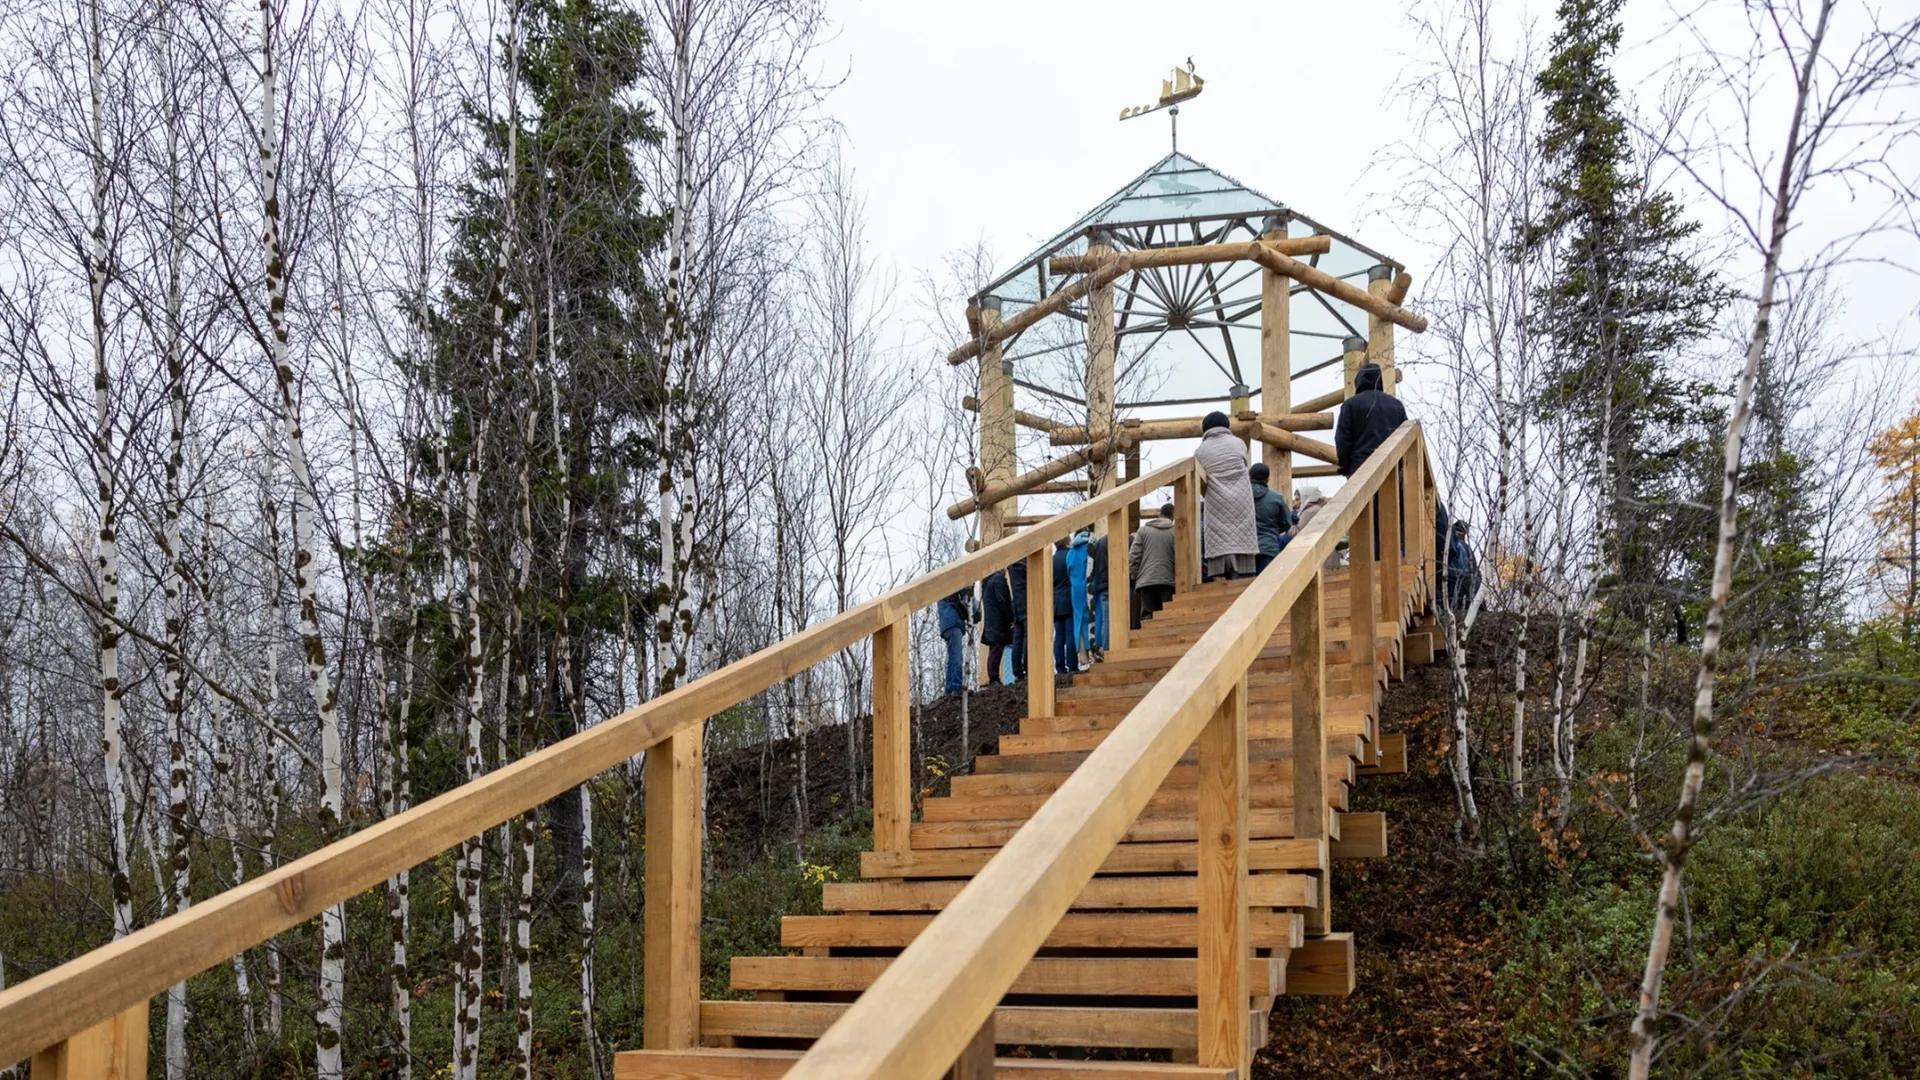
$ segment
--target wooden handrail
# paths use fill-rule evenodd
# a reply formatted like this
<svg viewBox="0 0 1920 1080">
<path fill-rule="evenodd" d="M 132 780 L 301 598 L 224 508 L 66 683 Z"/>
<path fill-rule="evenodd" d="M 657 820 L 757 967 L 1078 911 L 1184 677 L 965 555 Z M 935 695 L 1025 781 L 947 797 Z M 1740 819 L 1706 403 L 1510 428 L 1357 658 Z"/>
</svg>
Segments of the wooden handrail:
<svg viewBox="0 0 1920 1080">
<path fill-rule="evenodd" d="M 821 661 L 1016 560 L 1039 551 L 1166 485 L 1193 475 L 1193 462 L 1187 458 L 1120 486 L 692 682 L 332 844 L 0 992 L 0 1062 L 19 1061 L 128 1010 L 170 986 L 317 915 L 327 908 L 511 818 Z M 981 1027 L 977 1016 L 968 1037 Z"/>
<path fill-rule="evenodd" d="M 1216 714 L 1294 603 L 1317 582 L 1324 562 L 1410 455 L 1425 453 L 1419 426 L 1404 423 L 1158 683 L 934 920 L 872 984 L 787 1075 L 788 1080 L 931 1080 L 947 1071 L 1178 761 Z"/>
</svg>

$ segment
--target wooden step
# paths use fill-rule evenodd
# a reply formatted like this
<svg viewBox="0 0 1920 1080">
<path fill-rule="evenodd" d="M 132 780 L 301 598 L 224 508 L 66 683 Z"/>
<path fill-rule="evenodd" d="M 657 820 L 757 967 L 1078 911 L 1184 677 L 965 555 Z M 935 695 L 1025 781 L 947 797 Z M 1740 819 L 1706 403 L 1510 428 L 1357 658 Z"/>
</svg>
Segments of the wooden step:
<svg viewBox="0 0 1920 1080">
<path fill-rule="evenodd" d="M 915 822 L 910 829 L 910 846 L 915 849 L 963 847 L 997 847 L 1005 844 L 1026 822 L 1026 818 L 948 822 Z M 1197 820 L 1191 814 L 1167 817 L 1139 818 L 1132 823 L 1121 842 L 1145 842 L 1195 840 L 1197 835 Z M 1292 838 L 1294 813 L 1292 809 L 1259 808 L 1249 811 L 1249 836 L 1255 838 Z"/>
<path fill-rule="evenodd" d="M 965 821 L 981 818 L 1006 819 L 1031 817 L 1050 797 L 1050 793 L 1010 794 L 927 798 L 923 804 L 922 821 Z M 1142 813 L 1151 816 L 1197 813 L 1197 787 L 1163 789 L 1151 797 Z M 1292 807 L 1296 803 L 1291 780 L 1253 783 L 1249 785 L 1249 805 L 1254 809 Z M 1348 785 L 1344 779 L 1329 777 L 1325 786 L 1325 798 L 1330 806 L 1344 808 L 1348 799 Z"/>
<path fill-rule="evenodd" d="M 968 883 L 956 880 L 922 880 L 914 881 L 870 881 L 825 884 L 822 906 L 827 911 L 870 912 L 936 912 L 944 909 Z M 1195 876 L 1097 877 L 1090 880 L 1070 906 L 1076 910 L 1196 908 L 1198 904 L 1198 885 Z M 1248 904 L 1257 908 L 1317 908 L 1317 879 L 1304 874 L 1278 873 L 1255 873 L 1248 875 Z"/>
<path fill-rule="evenodd" d="M 1017 734 L 1002 736 L 997 740 L 998 753 L 1002 756 L 1060 751 L 1090 751 L 1098 746 L 1123 717 L 1114 717 L 1111 724 L 1074 731 L 1052 732 L 1031 735 Z M 1372 719 L 1358 711 L 1359 702 L 1355 701 L 1351 707 L 1329 708 L 1325 723 L 1330 737 L 1355 736 L 1370 742 L 1374 729 Z M 1249 707 L 1248 739 L 1270 739 L 1291 740 L 1291 719 L 1269 717 L 1260 714 L 1257 707 Z"/>
<path fill-rule="evenodd" d="M 975 775 L 1044 772 L 1070 772 L 1084 762 L 1090 750 L 1077 750 L 1008 755 L 983 755 L 975 758 L 974 771 Z M 1290 739 L 1249 739 L 1249 761 L 1254 762 L 1291 758 L 1291 743 Z M 1329 736 L 1329 756 L 1344 755 L 1363 763 L 1371 759 L 1371 752 L 1365 748 L 1363 739 L 1357 735 Z M 1197 754 L 1190 749 L 1180 760 L 1180 766 L 1196 765 Z"/>
<path fill-rule="evenodd" d="M 1071 717 L 1105 717 L 1117 720 L 1124 717 L 1146 697 L 1149 688 L 1144 687 L 1134 692 L 1057 699 L 1053 717 L 1028 719 L 1048 720 Z M 1291 715 L 1292 687 L 1287 684 L 1251 687 L 1247 699 L 1250 719 L 1259 716 L 1275 717 Z M 1361 710 L 1366 708 L 1365 695 L 1351 692 L 1347 680 L 1336 680 L 1329 677 L 1327 689 L 1327 706 L 1331 712 L 1346 708 Z"/>
<path fill-rule="evenodd" d="M 1354 943 L 1352 933 L 1342 932 L 1309 939 L 1302 946 L 1291 951 L 1289 956 L 1287 978 L 1288 993 L 1299 995 L 1334 996 L 1346 997 L 1356 988 L 1356 969 Z"/>
<path fill-rule="evenodd" d="M 1051 793 L 1071 775 L 1070 769 L 1056 772 L 986 773 L 955 775 L 950 780 L 952 797 Z M 1249 760 L 1248 767 L 1248 783 L 1291 781 L 1294 772 L 1291 754 L 1282 757 Z M 1330 777 L 1351 782 L 1357 770 L 1354 760 L 1343 751 L 1330 749 L 1323 766 Z M 1196 788 L 1198 780 L 1198 765 L 1176 765 L 1162 783 L 1160 791 Z M 1398 737 L 1404 745 L 1404 736 L 1382 736 L 1383 740 Z"/>
<path fill-rule="evenodd" d="M 676 1050 L 638 1050 L 615 1053 L 613 1080 L 780 1080 L 799 1059 L 801 1051 L 718 1048 Z M 994 1080 L 1233 1080 L 1234 1069 L 1160 1063 L 1085 1061 L 1021 1058 L 996 1058 Z"/>
<path fill-rule="evenodd" d="M 1378 859 L 1387 857 L 1387 834 L 1385 813 L 1375 812 L 1335 814 L 1331 820 L 1337 824 L 1338 832 L 1332 839 L 1330 855 L 1335 858 L 1360 859 Z"/>
<path fill-rule="evenodd" d="M 1381 733 L 1375 743 L 1378 758 L 1376 762 L 1358 767 L 1357 772 L 1362 775 L 1405 775 L 1408 770 L 1406 739 L 1405 733 Z"/>
<path fill-rule="evenodd" d="M 974 875 L 1000 850 L 997 846 L 889 852 L 863 852 L 859 871 L 865 879 L 962 878 Z M 1196 842 L 1175 842 L 1119 844 L 1102 864 L 1099 874 L 1166 873 L 1192 873 L 1199 867 Z M 1289 839 L 1258 839 L 1249 841 L 1249 870 L 1254 871 L 1323 871 L 1327 868 L 1328 844 L 1324 841 Z"/>
<path fill-rule="evenodd" d="M 1042 947 L 1120 949 L 1197 948 L 1197 915 L 1188 912 L 1067 913 L 1050 933 Z M 782 918 L 781 945 L 785 948 L 855 947 L 862 948 L 904 948 L 935 919 L 931 914 L 844 914 L 811 916 L 786 916 Z M 1292 948 L 1301 941 L 1302 917 L 1298 912 L 1255 909 L 1250 912 L 1251 948 Z"/>
<path fill-rule="evenodd" d="M 1007 992 L 1011 994 L 1117 996 L 1196 996 L 1199 962 L 1191 957 L 1149 957 L 1095 956 L 1091 957 L 1037 957 L 1031 960 Z M 864 992 L 893 961 L 893 957 L 833 957 L 777 956 L 773 957 L 734 957 L 729 984 L 734 991 Z M 1286 950 L 1279 956 L 1249 958 L 1249 983 L 1252 997 L 1272 997 L 1285 992 Z"/>
<path fill-rule="evenodd" d="M 1183 1050 L 1197 1048 L 1197 1018 L 1195 1008 L 1139 1008 L 1027 1006 L 1000 1006 L 994 1012 L 995 1039 L 1002 1045 L 1068 1046 L 1114 1048 L 1159 1048 Z M 841 1003 L 764 1001 L 702 1001 L 700 1009 L 700 1030 L 703 1037 L 817 1038 L 851 1006 Z M 1258 1030 L 1265 1029 L 1262 1021 L 1253 1025 Z M 1259 1010 L 1259 1019 L 1264 1022 L 1265 1010 Z"/>
</svg>

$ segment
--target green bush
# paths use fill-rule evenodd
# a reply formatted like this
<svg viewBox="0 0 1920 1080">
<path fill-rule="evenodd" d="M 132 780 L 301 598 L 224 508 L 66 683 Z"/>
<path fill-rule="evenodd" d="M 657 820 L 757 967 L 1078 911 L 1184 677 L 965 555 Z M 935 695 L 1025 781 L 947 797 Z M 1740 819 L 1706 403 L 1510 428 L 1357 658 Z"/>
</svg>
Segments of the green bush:
<svg viewBox="0 0 1920 1080">
<path fill-rule="evenodd" d="M 1858 776 L 1818 781 L 1755 813 L 1709 831 L 1687 866 L 1687 905 L 1669 965 L 1664 1005 L 1688 1020 L 1670 1022 L 1664 1033 L 1673 1038 L 1662 1067 L 1676 1075 L 1728 1076 L 1897 1077 L 1920 1075 L 1920 864 L 1911 848 L 1920 831 L 1920 792 L 1895 780 Z M 1619 886 L 1551 895 L 1511 916 L 1515 954 L 1496 976 L 1512 1037 L 1536 1054 L 1537 1074 L 1611 1075 L 1621 1064 L 1655 905 L 1658 876 L 1650 865 Z"/>
</svg>

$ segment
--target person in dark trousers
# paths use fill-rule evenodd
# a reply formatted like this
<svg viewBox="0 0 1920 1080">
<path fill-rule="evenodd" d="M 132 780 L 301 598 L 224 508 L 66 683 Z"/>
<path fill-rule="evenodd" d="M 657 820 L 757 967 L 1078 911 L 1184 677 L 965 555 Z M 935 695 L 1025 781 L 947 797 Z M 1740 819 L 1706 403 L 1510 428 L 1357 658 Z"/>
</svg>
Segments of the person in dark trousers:
<svg viewBox="0 0 1920 1080">
<path fill-rule="evenodd" d="M 1027 616 L 1027 570 L 1025 560 L 1021 559 L 1009 566 L 1006 571 L 1011 593 L 1013 623 L 1010 666 L 1012 681 L 1024 680 L 1027 676 L 1026 646 L 1028 629 Z"/>
<path fill-rule="evenodd" d="M 1449 541 L 1446 553 L 1446 596 L 1449 607 L 1463 613 L 1480 587 L 1479 569 L 1467 541 L 1468 525 L 1465 521 L 1456 520 L 1451 524 Z"/>
<path fill-rule="evenodd" d="M 981 642 L 987 649 L 987 660 L 979 682 L 983 685 L 999 684 L 1003 678 L 1002 666 L 1004 650 L 1013 642 L 1013 626 L 1011 590 L 1004 572 L 994 572 L 982 582 L 982 621 Z"/>
<path fill-rule="evenodd" d="M 1129 554 L 1130 575 L 1134 586 L 1134 601 L 1129 625 L 1137 630 L 1143 620 L 1157 611 L 1171 599 L 1174 589 L 1176 556 L 1173 505 L 1165 504 L 1160 509 L 1158 516 L 1143 523 L 1132 539 Z"/>
<path fill-rule="evenodd" d="M 1382 369 L 1378 364 L 1364 363 L 1356 374 L 1354 395 L 1342 404 L 1336 423 L 1334 440 L 1340 476 L 1350 478 L 1407 417 L 1402 403 L 1384 389 Z"/>
<path fill-rule="evenodd" d="M 1270 470 L 1265 463 L 1255 463 L 1249 471 L 1253 495 L 1254 515 L 1258 547 L 1255 563 L 1256 573 L 1264 570 L 1284 547 L 1289 538 L 1288 533 L 1293 523 L 1293 516 L 1285 498 L 1269 488 Z"/>
<path fill-rule="evenodd" d="M 945 693 L 952 694 L 964 690 L 963 659 L 968 627 L 976 619 L 972 590 L 969 586 L 942 599 L 937 606 L 939 631 L 947 646 Z"/>
<path fill-rule="evenodd" d="M 1068 553 L 1069 543 L 1065 537 L 1057 541 L 1052 558 L 1052 574 L 1053 650 L 1055 674 L 1073 674 L 1076 668 L 1073 603 Z"/>
<path fill-rule="evenodd" d="M 1089 560 L 1090 579 L 1088 589 L 1089 594 L 1091 639 L 1090 650 L 1095 660 L 1104 660 L 1104 654 L 1108 646 L 1109 588 L 1108 537 L 1103 535 L 1092 540 L 1089 546 Z"/>
</svg>

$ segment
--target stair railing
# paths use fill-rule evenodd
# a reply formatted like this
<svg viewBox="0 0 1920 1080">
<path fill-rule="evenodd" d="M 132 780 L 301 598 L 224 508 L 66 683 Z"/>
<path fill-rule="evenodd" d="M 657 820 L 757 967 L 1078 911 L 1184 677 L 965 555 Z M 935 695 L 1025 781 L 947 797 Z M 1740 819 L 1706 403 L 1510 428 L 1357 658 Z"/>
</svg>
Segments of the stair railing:
<svg viewBox="0 0 1920 1080">
<path fill-rule="evenodd" d="M 912 806 L 907 699 L 907 634 L 910 615 L 1024 557 L 1030 569 L 1029 612 L 1049 612 L 1030 642 L 1032 693 L 1051 715 L 1050 606 L 1051 549 L 1055 541 L 1103 520 L 1124 536 L 1127 507 L 1162 487 L 1174 486 L 1180 511 L 1197 523 L 1194 463 L 1183 459 L 1051 517 L 788 638 L 534 753 L 0 992 L 0 1064 L 32 1057 L 33 1080 L 145 1075 L 149 998 L 346 900 L 645 751 L 644 1038 L 646 1048 L 683 1049 L 699 1043 L 700 785 L 704 721 L 861 641 L 874 638 L 874 772 L 876 849 L 906 851 Z M 1183 575 L 1198 574 L 1197 538 L 1190 526 L 1182 537 Z M 1124 596 L 1125 552 L 1117 555 Z"/>
<path fill-rule="evenodd" d="M 1403 591 L 1399 567 L 1403 554 L 1422 568 L 1431 564 L 1435 496 L 1420 426 L 1410 421 L 1399 427 L 1021 828 L 787 1074 L 788 1080 L 933 1080 L 942 1075 L 990 1075 L 994 1008 L 1181 758 L 1198 741 L 1198 1063 L 1248 1076 L 1251 1064 L 1249 998 L 1247 671 L 1283 620 L 1290 619 L 1295 837 L 1327 836 L 1329 810 L 1323 793 L 1326 746 L 1324 565 L 1344 536 L 1350 542 L 1351 653 L 1357 688 L 1377 687 L 1376 618 L 1399 622 L 1417 597 Z M 1197 572 L 1183 552 L 1183 580 Z M 1417 573 L 1414 594 L 1426 589 Z"/>
</svg>

